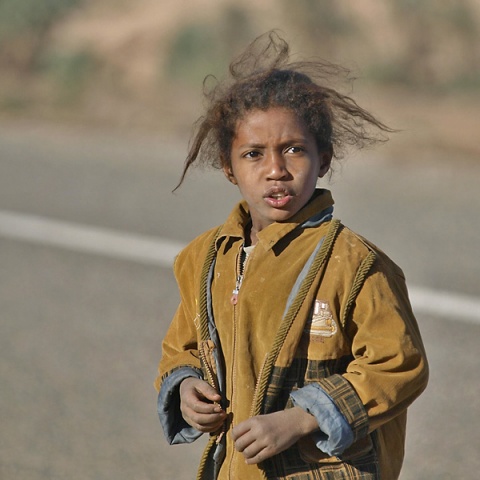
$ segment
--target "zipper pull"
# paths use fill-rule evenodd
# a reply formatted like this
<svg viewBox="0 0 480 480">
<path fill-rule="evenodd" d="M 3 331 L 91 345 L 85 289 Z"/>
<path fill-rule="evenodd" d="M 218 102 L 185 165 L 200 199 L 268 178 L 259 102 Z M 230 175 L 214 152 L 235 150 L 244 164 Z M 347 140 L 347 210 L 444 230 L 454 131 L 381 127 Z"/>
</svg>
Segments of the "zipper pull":
<svg viewBox="0 0 480 480">
<path fill-rule="evenodd" d="M 222 429 L 223 430 L 219 433 L 217 438 L 215 442 L 217 445 L 221 442 L 223 437 L 225 434 L 225 426 L 223 426 Z"/>
<path fill-rule="evenodd" d="M 238 296 L 242 281 L 242 277 L 241 275 L 237 277 L 235 289 L 232 291 L 232 295 L 230 301 L 230 303 L 234 306 L 237 304 L 238 300 Z"/>
</svg>

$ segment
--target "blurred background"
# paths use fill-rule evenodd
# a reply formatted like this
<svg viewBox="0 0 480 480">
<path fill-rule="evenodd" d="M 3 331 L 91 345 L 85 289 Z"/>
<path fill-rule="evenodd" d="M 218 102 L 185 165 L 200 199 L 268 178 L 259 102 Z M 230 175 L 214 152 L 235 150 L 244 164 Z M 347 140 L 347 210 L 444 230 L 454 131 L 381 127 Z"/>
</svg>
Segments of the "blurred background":
<svg viewBox="0 0 480 480">
<path fill-rule="evenodd" d="M 454 148 L 477 153 L 474 133 L 467 126 L 474 123 L 480 82 L 480 6 L 476 0 L 437 1 L 431 0 L 367 1 L 358 4 L 346 1 L 300 0 L 294 3 L 287 0 L 246 1 L 241 3 L 225 0 L 172 1 L 140 0 L 134 3 L 121 0 L 3 0 L 0 4 L 0 106 L 2 115 L 17 118 L 27 117 L 58 121 L 85 121 L 99 125 L 176 130 L 191 124 L 192 114 L 201 104 L 201 83 L 207 74 L 224 75 L 228 64 L 254 37 L 272 28 L 278 28 L 291 43 L 293 52 L 305 56 L 319 56 L 350 68 L 360 80 L 356 88 L 374 90 L 372 102 L 382 102 L 381 115 L 391 119 L 389 108 L 395 108 L 395 122 L 403 121 L 403 116 L 421 118 L 429 127 L 428 136 L 422 135 L 421 143 L 436 144 L 439 149 Z M 452 119 L 457 124 L 462 119 L 461 128 L 452 129 Z"/>
<path fill-rule="evenodd" d="M 320 57 L 349 68 L 356 80 L 346 91 L 390 126 L 399 130 L 386 145 L 374 151 L 350 154 L 327 183 L 337 202 L 337 215 L 349 226 L 376 243 L 404 268 L 432 368 L 430 387 L 411 408 L 407 453 L 402 479 L 477 479 L 480 468 L 480 406 L 478 360 L 480 325 L 480 225 L 478 214 L 480 203 L 480 3 L 475 0 L 387 0 L 383 1 L 273 0 L 236 2 L 228 0 L 0 0 L 0 413 L 0 479 L 94 479 L 194 479 L 202 444 L 169 448 L 163 438 L 156 415 L 156 395 L 152 386 L 161 352 L 161 341 L 179 299 L 170 266 L 174 253 L 197 234 L 222 222 L 239 197 L 218 172 L 194 171 L 175 194 L 193 123 L 202 112 L 202 81 L 208 73 L 223 78 L 230 62 L 255 37 L 275 27 L 289 41 L 295 59 Z"/>
</svg>

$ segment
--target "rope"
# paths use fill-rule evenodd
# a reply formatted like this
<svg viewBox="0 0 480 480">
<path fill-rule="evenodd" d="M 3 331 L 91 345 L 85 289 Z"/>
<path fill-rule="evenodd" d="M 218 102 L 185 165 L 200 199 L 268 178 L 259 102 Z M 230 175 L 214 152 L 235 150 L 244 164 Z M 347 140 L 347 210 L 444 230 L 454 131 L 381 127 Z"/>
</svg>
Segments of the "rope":
<svg viewBox="0 0 480 480">
<path fill-rule="evenodd" d="M 216 254 L 216 241 L 219 235 L 222 225 L 217 230 L 207 252 L 201 274 L 200 282 L 199 309 L 200 317 L 199 321 L 200 339 L 205 340 L 209 339 L 208 319 L 207 304 L 207 292 L 209 287 L 208 282 L 208 276 L 211 265 L 215 258 Z"/>
<path fill-rule="evenodd" d="M 340 221 L 335 219 L 331 223 L 323 244 L 316 256 L 296 296 L 282 322 L 277 333 L 260 380 L 258 393 L 256 403 L 252 409 L 254 416 L 261 414 L 262 404 L 269 381 L 270 375 L 281 348 L 301 306 L 319 270 L 325 261 L 331 249 L 340 226 Z"/>
<path fill-rule="evenodd" d="M 201 273 L 200 282 L 199 305 L 199 315 L 200 313 L 199 323 L 200 339 L 205 340 L 209 339 L 208 318 L 207 304 L 208 278 L 210 268 L 216 256 L 216 241 L 219 235 L 222 226 L 220 226 L 215 233 L 212 241 L 207 252 Z M 204 474 L 211 450 L 216 440 L 216 436 L 211 436 L 204 450 L 197 473 L 197 480 L 202 480 Z"/>
<path fill-rule="evenodd" d="M 209 458 L 208 458 L 212 447 L 216 440 L 215 436 L 210 436 L 209 440 L 201 458 L 199 466 L 197 475 L 196 480 L 202 480 L 205 472 L 207 462 L 208 462 Z"/>
<path fill-rule="evenodd" d="M 351 289 L 345 305 L 344 313 L 342 317 L 342 326 L 345 327 L 347 317 L 349 313 L 363 284 L 368 273 L 376 259 L 376 254 L 372 251 L 364 258 L 357 272 Z"/>
</svg>

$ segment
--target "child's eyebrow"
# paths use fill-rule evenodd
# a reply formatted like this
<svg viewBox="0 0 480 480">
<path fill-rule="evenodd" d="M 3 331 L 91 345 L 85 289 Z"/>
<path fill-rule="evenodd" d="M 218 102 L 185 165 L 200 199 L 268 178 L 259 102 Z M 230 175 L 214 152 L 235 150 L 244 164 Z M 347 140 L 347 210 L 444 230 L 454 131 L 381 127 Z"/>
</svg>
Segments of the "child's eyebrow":
<svg viewBox="0 0 480 480">
<path fill-rule="evenodd" d="M 285 140 L 283 140 L 279 142 L 281 146 L 285 146 L 293 144 L 303 144 L 307 143 L 307 138 L 305 137 L 296 137 L 292 138 L 289 138 Z M 250 148 L 265 148 L 265 144 L 257 142 L 253 142 L 251 143 L 247 143 L 243 144 L 238 147 L 239 149 Z"/>
<path fill-rule="evenodd" d="M 243 144 L 238 147 L 239 149 L 250 148 L 264 148 L 264 145 L 260 143 L 247 143 Z"/>
</svg>

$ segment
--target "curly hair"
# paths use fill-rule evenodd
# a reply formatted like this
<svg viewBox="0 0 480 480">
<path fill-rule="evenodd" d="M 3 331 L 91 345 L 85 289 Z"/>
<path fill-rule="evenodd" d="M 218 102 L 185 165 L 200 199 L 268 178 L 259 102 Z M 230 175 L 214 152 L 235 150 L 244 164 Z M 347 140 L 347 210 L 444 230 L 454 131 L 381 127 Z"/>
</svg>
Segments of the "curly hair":
<svg viewBox="0 0 480 480">
<path fill-rule="evenodd" d="M 231 63 L 229 71 L 231 78 L 220 83 L 212 76 L 207 76 L 204 81 L 204 94 L 208 103 L 205 115 L 197 120 L 180 181 L 176 188 L 182 184 L 189 168 L 194 164 L 201 164 L 221 169 L 231 167 L 231 148 L 238 123 L 251 110 L 265 110 L 276 107 L 285 108 L 295 113 L 315 139 L 319 151 L 332 150 L 334 158 L 341 159 L 346 147 L 353 146 L 360 149 L 387 140 L 386 133 L 394 131 L 358 105 L 353 99 L 340 93 L 329 85 L 340 77 L 349 78 L 349 71 L 343 67 L 319 60 L 291 62 L 289 44 L 273 30 L 254 40 L 240 56 Z M 215 84 L 209 89 L 208 84 L 213 80 Z"/>
</svg>

